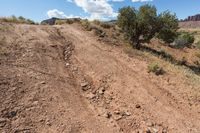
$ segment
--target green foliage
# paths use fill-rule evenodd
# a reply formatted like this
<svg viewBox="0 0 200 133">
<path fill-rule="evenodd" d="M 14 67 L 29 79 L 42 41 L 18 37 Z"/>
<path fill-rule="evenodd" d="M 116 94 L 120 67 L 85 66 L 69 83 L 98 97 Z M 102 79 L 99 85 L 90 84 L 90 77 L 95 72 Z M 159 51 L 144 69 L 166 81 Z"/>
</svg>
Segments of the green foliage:
<svg viewBox="0 0 200 133">
<path fill-rule="evenodd" d="M 156 34 L 160 34 L 157 36 L 165 41 L 169 40 L 172 38 L 174 38 L 174 34 L 178 28 L 178 21 L 175 15 L 171 15 L 169 12 L 165 12 L 160 15 L 157 15 L 157 11 L 155 7 L 147 4 L 142 6 L 137 10 L 134 8 L 129 6 L 127 7 L 122 8 L 119 10 L 118 21 L 118 25 L 122 30 L 125 34 L 127 39 L 134 45 L 139 49 L 141 43 L 149 42 Z M 168 36 L 166 40 L 165 36 Z M 171 18 L 170 19 L 170 20 L 167 19 Z"/>
<path fill-rule="evenodd" d="M 71 19 L 66 19 L 62 20 L 56 20 L 55 23 L 56 25 L 69 24 L 73 24 L 75 22 Z"/>
<path fill-rule="evenodd" d="M 148 72 L 150 73 L 151 72 L 156 74 L 157 75 L 163 75 L 165 72 L 162 67 L 159 66 L 159 64 L 154 62 L 154 63 L 149 64 L 148 67 Z"/>
<path fill-rule="evenodd" d="M 186 32 L 183 32 L 182 34 L 181 32 L 172 44 L 173 47 L 178 48 L 190 47 L 194 42 L 195 39 L 193 35 Z"/>
<path fill-rule="evenodd" d="M 196 46 L 199 50 L 200 48 L 200 41 L 196 42 Z"/>
<path fill-rule="evenodd" d="M 98 20 L 94 20 L 91 22 L 97 25 L 100 25 L 101 23 L 102 22 Z"/>
<path fill-rule="evenodd" d="M 85 20 L 81 20 L 81 24 L 86 30 L 91 31 L 92 29 L 91 30 L 91 25 L 89 21 L 86 19 Z"/>
<path fill-rule="evenodd" d="M 159 17 L 160 25 L 161 23 L 161 28 L 157 36 L 157 37 L 165 42 L 170 43 L 172 43 L 175 39 L 177 36 L 178 24 L 178 20 L 175 14 L 172 14 L 168 11 L 166 11 L 162 13 L 157 17 Z"/>
<path fill-rule="evenodd" d="M 37 24 L 35 22 L 29 19 L 27 19 L 21 16 L 17 18 L 17 17 L 13 15 L 14 16 L 8 17 L 4 17 L 0 18 L 0 21 L 5 22 L 15 23 L 28 24 Z"/>
<path fill-rule="evenodd" d="M 108 23 L 102 22 L 100 25 L 102 28 L 109 29 L 113 26 L 112 25 Z"/>
</svg>

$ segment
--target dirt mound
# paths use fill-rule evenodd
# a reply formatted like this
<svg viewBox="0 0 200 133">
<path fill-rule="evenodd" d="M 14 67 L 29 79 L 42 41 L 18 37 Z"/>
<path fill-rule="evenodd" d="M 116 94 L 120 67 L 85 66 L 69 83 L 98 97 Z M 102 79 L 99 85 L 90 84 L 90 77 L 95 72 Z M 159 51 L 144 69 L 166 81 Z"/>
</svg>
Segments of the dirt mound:
<svg viewBox="0 0 200 133">
<path fill-rule="evenodd" d="M 200 92 L 198 87 L 191 83 L 188 83 L 187 79 L 182 77 L 175 73 L 169 73 L 162 76 L 157 76 L 148 72 L 147 68 L 148 64 L 146 60 L 134 57 L 129 57 L 120 46 L 112 46 L 102 42 L 90 32 L 86 32 L 77 24 L 58 26 L 38 26 L 22 25 L 0 24 L 0 74 L 0 132 L 5 133 L 89 133 L 115 133 L 119 132 L 124 133 L 168 133 L 200 133 L 200 103 Z"/>
</svg>

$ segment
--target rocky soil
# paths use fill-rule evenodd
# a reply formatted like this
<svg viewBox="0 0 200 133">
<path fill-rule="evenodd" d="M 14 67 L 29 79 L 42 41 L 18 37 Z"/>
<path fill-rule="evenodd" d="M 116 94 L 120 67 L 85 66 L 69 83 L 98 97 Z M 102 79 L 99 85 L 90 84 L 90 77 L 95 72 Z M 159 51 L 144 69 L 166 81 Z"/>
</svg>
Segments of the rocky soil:
<svg viewBox="0 0 200 133">
<path fill-rule="evenodd" d="M 200 88 L 189 82 L 184 78 L 175 73 L 169 73 L 159 76 L 149 73 L 147 68 L 148 64 L 146 60 L 128 56 L 123 50 L 122 46 L 112 46 L 102 42 L 90 32 L 84 30 L 77 24 L 58 26 L 42 26 L 18 25 L 1 23 L 0 26 L 0 107 L 0 132 L 3 133 L 200 133 Z"/>
</svg>

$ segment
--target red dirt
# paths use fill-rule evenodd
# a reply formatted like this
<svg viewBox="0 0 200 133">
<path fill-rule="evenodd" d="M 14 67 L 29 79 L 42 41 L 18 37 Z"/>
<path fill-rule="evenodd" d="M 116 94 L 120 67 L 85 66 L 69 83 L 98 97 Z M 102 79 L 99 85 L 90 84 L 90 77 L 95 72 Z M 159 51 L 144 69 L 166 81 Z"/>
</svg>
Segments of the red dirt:
<svg viewBox="0 0 200 133">
<path fill-rule="evenodd" d="M 84 31 L 78 24 L 59 26 L 40 26 L 0 24 L 0 36 L 2 41 L 0 43 L 1 48 L 0 61 L 0 132 L 5 133 L 105 133 L 115 133 L 119 132 L 124 133 L 155 133 L 200 133 L 200 90 L 198 86 L 188 83 L 187 79 L 179 76 L 175 73 L 169 73 L 162 76 L 156 76 L 148 72 L 148 63 L 144 60 L 139 59 L 135 57 L 129 57 L 120 46 L 113 46 L 99 41 L 92 33 Z"/>
</svg>

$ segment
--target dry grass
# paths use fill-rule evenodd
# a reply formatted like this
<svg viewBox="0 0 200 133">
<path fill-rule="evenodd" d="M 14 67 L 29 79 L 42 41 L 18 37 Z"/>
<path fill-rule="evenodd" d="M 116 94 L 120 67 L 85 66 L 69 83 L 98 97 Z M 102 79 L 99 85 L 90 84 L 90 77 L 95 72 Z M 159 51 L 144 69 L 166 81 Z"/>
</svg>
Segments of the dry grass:
<svg viewBox="0 0 200 133">
<path fill-rule="evenodd" d="M 16 23 L 19 24 L 38 24 L 33 21 L 34 20 L 26 19 L 26 18 L 19 16 L 21 17 L 10 16 L 12 17 L 2 17 L 0 18 L 0 22 Z"/>
<path fill-rule="evenodd" d="M 164 69 L 165 72 L 167 76 L 172 75 L 176 75 L 182 78 L 183 80 L 189 84 L 193 84 L 198 88 L 200 88 L 200 76 L 196 74 L 191 70 L 188 68 L 187 67 L 174 64 L 171 63 L 162 59 L 159 57 L 155 56 L 148 52 L 142 51 L 137 50 L 132 48 L 129 44 L 125 44 L 124 47 L 124 51 L 129 57 L 136 58 L 142 60 L 146 60 L 144 61 L 148 62 L 146 63 L 151 65 L 153 63 L 151 62 L 156 62 L 156 64 L 159 64 L 159 67 Z"/>
</svg>

